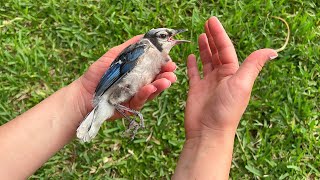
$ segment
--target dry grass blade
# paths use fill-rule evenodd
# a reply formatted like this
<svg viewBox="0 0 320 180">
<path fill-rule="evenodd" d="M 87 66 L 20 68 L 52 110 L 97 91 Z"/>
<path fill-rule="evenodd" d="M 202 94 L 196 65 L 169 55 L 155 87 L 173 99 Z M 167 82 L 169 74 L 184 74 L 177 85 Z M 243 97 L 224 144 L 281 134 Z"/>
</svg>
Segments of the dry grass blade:
<svg viewBox="0 0 320 180">
<path fill-rule="evenodd" d="M 284 45 L 280 48 L 275 50 L 278 52 L 279 52 L 283 51 L 286 47 L 289 41 L 290 35 L 290 28 L 287 22 L 283 18 L 275 16 L 270 16 L 273 18 L 281 20 L 286 26 L 287 28 L 287 35 Z"/>
</svg>

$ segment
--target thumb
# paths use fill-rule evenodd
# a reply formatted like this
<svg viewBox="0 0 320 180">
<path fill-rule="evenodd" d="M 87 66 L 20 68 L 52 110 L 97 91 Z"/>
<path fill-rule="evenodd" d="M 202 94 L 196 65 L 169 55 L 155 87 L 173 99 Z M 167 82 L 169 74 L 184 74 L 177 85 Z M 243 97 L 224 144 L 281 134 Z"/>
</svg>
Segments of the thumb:
<svg viewBox="0 0 320 180">
<path fill-rule="evenodd" d="M 81 79 L 83 80 L 81 81 L 85 81 L 86 86 L 89 86 L 90 88 L 89 92 L 94 92 L 94 90 L 98 83 L 100 79 L 109 67 L 113 60 L 128 46 L 139 41 L 143 36 L 144 35 L 137 35 L 122 44 L 112 48 L 101 57 L 89 67 L 89 68 L 84 74 Z"/>
<path fill-rule="evenodd" d="M 94 67 L 95 71 L 97 68 L 95 67 L 99 67 L 101 69 L 100 78 L 105 71 L 116 58 L 124 49 L 130 45 L 138 42 L 144 36 L 142 35 L 137 35 L 123 43 L 119 45 L 112 48 L 103 55 L 94 63 L 90 66 Z"/>
<path fill-rule="evenodd" d="M 135 43 L 142 39 L 143 35 L 137 35 L 123 43 L 115 47 L 114 47 L 107 52 L 106 54 L 108 53 L 112 53 L 117 55 L 127 47 L 130 45 Z"/>
<path fill-rule="evenodd" d="M 237 79 L 244 83 L 249 87 L 247 88 L 252 88 L 253 84 L 259 73 L 262 69 L 265 63 L 269 60 L 275 59 L 278 55 L 276 51 L 272 49 L 261 49 L 256 51 L 255 51 L 248 56 L 242 64 L 234 76 Z"/>
</svg>

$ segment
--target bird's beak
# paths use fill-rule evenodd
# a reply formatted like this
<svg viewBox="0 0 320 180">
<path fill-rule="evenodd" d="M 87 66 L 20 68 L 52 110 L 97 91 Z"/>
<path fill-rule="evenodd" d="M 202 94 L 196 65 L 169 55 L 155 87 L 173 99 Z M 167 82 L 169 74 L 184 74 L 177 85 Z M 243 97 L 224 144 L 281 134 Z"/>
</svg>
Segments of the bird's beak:
<svg viewBox="0 0 320 180">
<path fill-rule="evenodd" d="M 190 43 L 190 41 L 186 40 L 174 40 L 176 39 L 173 40 L 175 45 L 183 43 Z M 180 33 L 188 31 L 187 29 L 177 29 L 179 30 L 175 30 L 175 31 L 172 36 L 172 37 Z"/>
</svg>

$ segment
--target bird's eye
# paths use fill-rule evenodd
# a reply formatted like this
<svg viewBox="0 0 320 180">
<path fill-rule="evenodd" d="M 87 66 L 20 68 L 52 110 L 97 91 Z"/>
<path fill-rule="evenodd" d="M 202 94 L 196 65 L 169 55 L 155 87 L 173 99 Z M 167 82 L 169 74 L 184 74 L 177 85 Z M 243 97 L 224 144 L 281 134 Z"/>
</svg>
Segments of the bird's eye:
<svg viewBox="0 0 320 180">
<path fill-rule="evenodd" d="M 165 38 L 168 36 L 165 34 L 160 34 L 160 38 L 164 39 Z"/>
</svg>

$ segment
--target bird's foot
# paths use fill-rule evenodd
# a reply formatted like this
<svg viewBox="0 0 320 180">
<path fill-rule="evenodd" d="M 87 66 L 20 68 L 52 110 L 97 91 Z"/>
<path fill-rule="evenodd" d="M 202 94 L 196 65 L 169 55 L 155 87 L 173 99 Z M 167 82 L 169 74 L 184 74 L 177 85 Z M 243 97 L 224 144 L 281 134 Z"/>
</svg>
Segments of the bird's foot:
<svg viewBox="0 0 320 180">
<path fill-rule="evenodd" d="M 132 141 L 137 133 L 137 131 L 141 128 L 145 128 L 143 115 L 138 111 L 131 109 L 122 105 L 115 105 L 116 110 L 126 119 L 130 121 L 128 128 L 125 133 L 126 134 L 130 134 Z M 138 124 L 135 120 L 134 120 L 129 117 L 125 114 L 125 111 L 127 111 L 139 117 L 140 121 Z"/>
<path fill-rule="evenodd" d="M 137 132 L 141 127 L 141 123 L 137 123 L 135 120 L 131 120 L 129 124 L 127 131 L 126 129 L 126 134 L 129 134 L 131 139 L 132 140 L 133 140 L 135 136 L 137 133 Z"/>
</svg>

